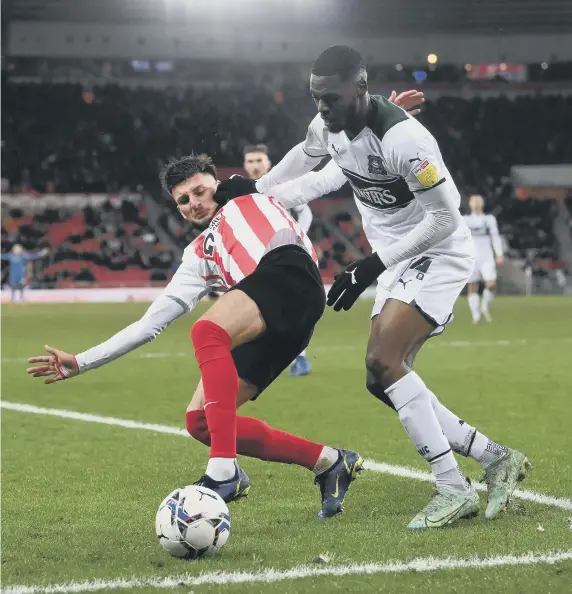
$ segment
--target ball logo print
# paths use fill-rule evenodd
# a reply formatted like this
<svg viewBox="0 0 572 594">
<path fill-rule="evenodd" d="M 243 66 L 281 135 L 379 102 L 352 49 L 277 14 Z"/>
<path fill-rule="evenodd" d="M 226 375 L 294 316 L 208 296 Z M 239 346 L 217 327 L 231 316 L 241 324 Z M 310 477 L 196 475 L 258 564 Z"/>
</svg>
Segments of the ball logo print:
<svg viewBox="0 0 572 594">
<path fill-rule="evenodd" d="M 218 494 L 202 486 L 190 485 L 182 489 L 178 489 L 169 494 L 160 505 L 156 515 L 156 534 L 160 545 L 173 556 L 186 559 L 197 559 L 207 556 L 214 556 L 226 543 L 230 534 L 231 517 L 227 506 Z"/>
</svg>

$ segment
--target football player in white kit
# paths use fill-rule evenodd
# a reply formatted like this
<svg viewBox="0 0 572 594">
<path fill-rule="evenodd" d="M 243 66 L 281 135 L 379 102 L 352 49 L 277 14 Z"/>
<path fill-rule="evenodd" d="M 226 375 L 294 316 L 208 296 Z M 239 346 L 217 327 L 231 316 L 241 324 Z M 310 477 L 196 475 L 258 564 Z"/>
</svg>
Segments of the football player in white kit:
<svg viewBox="0 0 572 594">
<path fill-rule="evenodd" d="M 474 243 L 459 211 L 460 197 L 435 140 L 428 130 L 401 108 L 384 97 L 369 95 L 365 65 L 359 52 L 343 45 L 326 49 L 313 64 L 309 87 L 319 112 L 309 126 L 306 140 L 292 149 L 270 172 L 256 182 L 256 190 L 269 193 L 288 207 L 334 191 L 349 181 L 373 254 L 351 264 L 334 283 L 328 295 L 328 303 L 335 311 L 348 310 L 367 287 L 378 280 L 366 359 L 368 391 L 397 411 L 400 421 L 419 452 L 430 463 L 438 490 L 427 506 L 408 523 L 412 529 L 441 527 L 478 513 L 479 499 L 474 488 L 459 469 L 453 451 L 476 460 L 484 467 L 488 492 L 486 518 L 492 519 L 505 509 L 516 484 L 525 477 L 529 465 L 525 455 L 496 443 L 447 409 L 411 368 L 415 355 L 429 337 L 441 333 L 452 317 L 453 306 L 475 267 Z M 333 160 L 321 171 L 308 173 L 328 154 Z M 232 179 L 218 190 L 231 191 Z"/>
<path fill-rule="evenodd" d="M 244 150 L 244 161 L 243 166 L 249 178 L 253 180 L 257 180 L 268 172 L 271 168 L 271 162 L 268 155 L 268 149 L 266 145 L 262 144 L 246 146 Z M 302 203 L 292 209 L 292 214 L 304 232 L 308 234 L 313 218 L 312 212 L 307 203 Z M 305 348 L 296 358 L 291 365 L 289 373 L 290 377 L 298 377 L 307 375 L 311 373 L 311 366 L 306 354 Z"/>
<path fill-rule="evenodd" d="M 504 262 L 503 246 L 495 216 L 491 214 L 484 214 L 484 200 L 482 196 L 476 194 L 469 197 L 469 206 L 471 214 L 463 216 L 465 221 L 472 234 L 476 249 L 476 263 L 468 285 L 468 301 L 472 316 L 473 323 L 478 323 L 482 315 L 488 323 L 492 321 L 489 309 L 496 289 L 497 266 L 502 266 Z M 478 292 L 478 283 L 482 280 L 485 285 L 481 301 Z"/>
</svg>

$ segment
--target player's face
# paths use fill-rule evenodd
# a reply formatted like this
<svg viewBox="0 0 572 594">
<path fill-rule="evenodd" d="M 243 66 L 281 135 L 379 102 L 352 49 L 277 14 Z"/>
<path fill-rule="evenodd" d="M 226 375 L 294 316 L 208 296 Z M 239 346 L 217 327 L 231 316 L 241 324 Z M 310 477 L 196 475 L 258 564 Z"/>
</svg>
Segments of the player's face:
<svg viewBox="0 0 572 594">
<path fill-rule="evenodd" d="M 23 251 L 23 249 L 21 245 L 19 244 L 17 244 L 13 246 L 12 251 L 15 255 L 18 255 L 22 253 Z"/>
<path fill-rule="evenodd" d="M 253 179 L 257 179 L 263 176 L 270 170 L 271 164 L 267 155 L 261 151 L 246 153 L 244 160 L 244 168 L 249 178 Z"/>
<path fill-rule="evenodd" d="M 321 76 L 311 75 L 310 80 L 310 92 L 327 129 L 334 133 L 341 132 L 347 125 L 353 115 L 356 111 L 359 94 L 359 88 L 352 81 L 342 81 L 339 75 L 331 76 Z"/>
<path fill-rule="evenodd" d="M 482 213 L 484 206 L 484 201 L 481 195 L 472 195 L 469 199 L 469 207 L 472 213 Z"/>
<path fill-rule="evenodd" d="M 196 173 L 191 177 L 173 188 L 172 192 L 172 196 L 176 203 L 179 211 L 184 218 L 196 226 L 206 228 L 216 213 L 218 205 L 214 200 L 214 196 L 219 182 L 213 178 L 210 174 L 204 173 Z"/>
</svg>

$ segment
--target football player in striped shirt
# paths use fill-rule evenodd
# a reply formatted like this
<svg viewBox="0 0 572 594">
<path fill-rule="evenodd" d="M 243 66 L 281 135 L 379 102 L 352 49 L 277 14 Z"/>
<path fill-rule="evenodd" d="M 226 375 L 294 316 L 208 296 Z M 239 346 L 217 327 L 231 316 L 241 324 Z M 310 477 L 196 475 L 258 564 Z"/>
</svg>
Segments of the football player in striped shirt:
<svg viewBox="0 0 572 594">
<path fill-rule="evenodd" d="M 484 200 L 482 196 L 474 194 L 469 197 L 469 204 L 470 214 L 463 217 L 472 235 L 476 249 L 476 261 L 474 270 L 468 282 L 468 301 L 471 312 L 473 323 L 477 324 L 483 316 L 487 322 L 491 322 L 490 307 L 496 286 L 497 272 L 497 266 L 503 266 L 504 258 L 502 242 L 498 228 L 497 221 L 494 215 L 484 213 Z M 485 285 L 481 302 L 479 303 L 478 283 L 482 280 Z"/>
<path fill-rule="evenodd" d="M 319 114 L 310 123 L 305 141 L 293 148 L 269 173 L 256 182 L 256 190 L 279 199 L 286 196 L 290 204 L 306 202 L 336 190 L 349 181 L 373 254 L 351 264 L 336 280 L 328 294 L 328 303 L 335 311 L 348 310 L 367 287 L 377 282 L 366 358 L 367 390 L 395 410 L 419 453 L 430 465 L 438 488 L 430 502 L 409 522 L 409 529 L 436 528 L 479 513 L 479 499 L 476 490 L 459 468 L 453 452 L 475 459 L 483 466 L 488 490 L 487 519 L 495 518 L 507 505 L 518 481 L 525 477 L 529 464 L 525 454 L 498 444 L 448 410 L 412 368 L 416 354 L 428 338 L 440 334 L 452 317 L 454 303 L 471 276 L 475 260 L 474 244 L 470 232 L 459 211 L 460 197 L 433 135 L 411 115 L 387 98 L 368 94 L 366 67 L 360 53 L 346 46 L 333 46 L 323 51 L 312 67 L 310 90 Z M 320 172 L 310 172 L 328 154 L 332 160 Z"/>
<path fill-rule="evenodd" d="M 257 180 L 268 172 L 271 168 L 271 162 L 268 155 L 268 149 L 265 144 L 247 145 L 244 150 L 244 161 L 243 166 L 248 176 L 252 180 Z M 291 213 L 305 233 L 308 234 L 313 218 L 312 212 L 308 204 L 304 203 L 291 209 Z M 311 373 L 311 366 L 306 354 L 305 348 L 296 358 L 291 365 L 289 375 L 293 377 L 305 376 Z"/>
<path fill-rule="evenodd" d="M 47 384 L 70 378 L 104 365 L 151 341 L 172 322 L 195 307 L 201 298 L 215 287 L 227 290 L 192 327 L 191 336 L 202 379 L 187 409 L 186 426 L 190 435 L 211 448 L 205 473 L 197 483 L 213 489 L 227 502 L 249 493 L 249 479 L 237 464 L 237 453 L 263 460 L 301 465 L 314 472 L 322 495 L 320 517 L 327 518 L 343 511 L 343 501 L 350 484 L 364 463 L 360 455 L 352 451 L 336 449 L 277 429 L 253 417 L 237 416 L 237 407 L 258 397 L 307 345 L 325 306 L 325 295 L 313 246 L 305 233 L 282 205 L 270 197 L 258 194 L 242 196 L 222 204 L 214 200 L 218 184 L 216 170 L 208 156 L 192 156 L 169 162 L 161 176 L 163 186 L 175 201 L 182 216 L 190 222 L 207 228 L 185 249 L 182 262 L 169 284 L 141 318 L 106 341 L 75 356 L 47 345 L 49 355 L 30 357 L 29 362 L 35 364 L 26 371 L 34 377 L 44 377 Z"/>
</svg>

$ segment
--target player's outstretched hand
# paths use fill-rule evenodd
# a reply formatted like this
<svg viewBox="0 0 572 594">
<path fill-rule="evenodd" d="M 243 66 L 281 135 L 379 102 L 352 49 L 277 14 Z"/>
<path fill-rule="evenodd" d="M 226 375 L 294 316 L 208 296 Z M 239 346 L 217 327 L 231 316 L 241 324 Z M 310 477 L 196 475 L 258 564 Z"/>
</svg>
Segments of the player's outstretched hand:
<svg viewBox="0 0 572 594">
<path fill-rule="evenodd" d="M 79 371 L 78 365 L 74 356 L 58 349 L 45 345 L 45 349 L 50 355 L 30 357 L 27 362 L 37 364 L 27 369 L 27 373 L 34 377 L 45 377 L 44 383 L 49 384 L 78 375 Z"/>
<path fill-rule="evenodd" d="M 497 256 L 496 259 L 496 265 L 499 266 L 503 266 L 504 264 L 504 257 L 502 256 Z"/>
<path fill-rule="evenodd" d="M 342 274 L 337 277 L 334 282 L 328 293 L 327 300 L 327 306 L 333 306 L 334 311 L 349 310 L 353 305 L 357 299 L 378 277 L 386 268 L 376 253 L 356 261 L 349 265 Z"/>
<path fill-rule="evenodd" d="M 402 92 L 398 97 L 395 90 L 393 90 L 389 98 L 390 101 L 409 112 L 412 115 L 417 115 L 422 111 L 418 107 L 425 101 L 424 97 L 424 93 L 416 90 L 410 90 Z"/>
<path fill-rule="evenodd" d="M 224 206 L 229 201 L 235 198 L 246 195 L 256 193 L 256 181 L 239 175 L 233 175 L 228 179 L 220 182 L 214 195 L 214 199 L 217 204 Z"/>
</svg>

